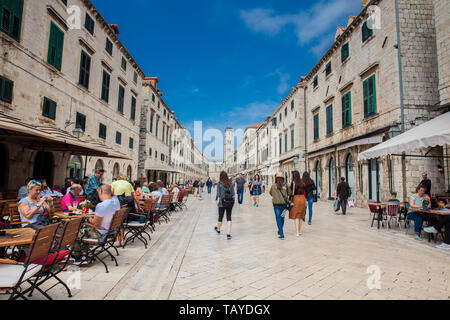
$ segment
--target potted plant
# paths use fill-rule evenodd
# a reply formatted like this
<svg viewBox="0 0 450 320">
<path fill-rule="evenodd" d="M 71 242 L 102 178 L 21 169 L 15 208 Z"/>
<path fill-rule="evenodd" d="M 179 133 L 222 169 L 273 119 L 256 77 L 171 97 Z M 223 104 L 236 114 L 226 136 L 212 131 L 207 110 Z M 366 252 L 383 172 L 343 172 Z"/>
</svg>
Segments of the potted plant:
<svg viewBox="0 0 450 320">
<path fill-rule="evenodd" d="M 90 208 L 92 207 L 92 203 L 88 200 L 86 200 L 81 203 L 80 204 L 81 208 L 82 206 L 82 214 L 85 214 L 89 213 Z"/>
<path fill-rule="evenodd" d="M 428 210 L 429 204 L 430 206 L 430 200 L 432 200 L 428 197 L 426 197 L 422 204 L 424 210 Z"/>
</svg>

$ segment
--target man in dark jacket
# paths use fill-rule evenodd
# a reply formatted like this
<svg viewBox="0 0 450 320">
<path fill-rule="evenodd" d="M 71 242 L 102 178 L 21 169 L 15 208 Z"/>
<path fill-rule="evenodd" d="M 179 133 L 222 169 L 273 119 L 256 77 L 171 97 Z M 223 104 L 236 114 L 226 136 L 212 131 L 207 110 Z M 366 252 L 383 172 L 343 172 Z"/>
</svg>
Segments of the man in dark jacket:
<svg viewBox="0 0 450 320">
<path fill-rule="evenodd" d="M 350 187 L 347 182 L 346 182 L 344 177 L 342 177 L 340 182 L 337 187 L 337 191 L 336 193 L 339 200 L 340 207 L 342 208 L 343 215 L 347 214 L 346 213 L 347 207 L 347 203 L 348 199 L 351 195 L 351 191 Z"/>
</svg>

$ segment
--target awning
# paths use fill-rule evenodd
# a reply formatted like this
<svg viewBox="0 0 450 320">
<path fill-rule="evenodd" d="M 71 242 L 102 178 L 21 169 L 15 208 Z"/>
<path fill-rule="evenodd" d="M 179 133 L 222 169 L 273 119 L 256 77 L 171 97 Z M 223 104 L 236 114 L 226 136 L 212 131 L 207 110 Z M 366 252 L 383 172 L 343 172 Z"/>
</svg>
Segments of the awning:
<svg viewBox="0 0 450 320">
<path fill-rule="evenodd" d="M 13 117 L 4 113 L 0 112 L 0 138 L 6 137 L 8 142 L 25 143 L 27 148 L 32 150 L 54 152 L 58 151 L 63 152 L 69 152 L 74 155 L 103 157 L 133 160 L 126 155 L 115 151 L 107 146 L 97 142 L 89 142 L 83 141 L 71 135 L 67 132 L 58 128 L 42 126 L 34 126 L 27 123 L 23 122 L 18 118 Z"/>
<path fill-rule="evenodd" d="M 168 166 L 162 165 L 156 165 L 154 166 L 146 167 L 146 170 L 150 170 L 164 172 L 182 173 L 184 173 L 177 170 Z"/>
<path fill-rule="evenodd" d="M 376 158 L 387 155 L 394 154 L 398 154 L 403 152 L 407 152 L 424 148 L 439 146 L 443 146 L 450 143 L 450 112 L 448 112 L 431 120 L 387 141 L 359 154 L 358 156 L 358 160 L 363 160 Z"/>
<path fill-rule="evenodd" d="M 338 147 L 337 149 L 338 151 L 347 149 L 352 147 L 361 145 L 378 144 L 382 142 L 385 134 L 383 133 L 372 137 L 361 139 L 347 143 Z"/>
</svg>

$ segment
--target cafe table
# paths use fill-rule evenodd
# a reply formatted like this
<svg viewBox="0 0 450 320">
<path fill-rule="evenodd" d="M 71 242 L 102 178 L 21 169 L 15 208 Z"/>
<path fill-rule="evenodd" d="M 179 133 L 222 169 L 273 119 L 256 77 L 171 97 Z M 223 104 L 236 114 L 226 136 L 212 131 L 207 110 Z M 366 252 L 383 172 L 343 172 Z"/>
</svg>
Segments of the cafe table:
<svg viewBox="0 0 450 320">
<path fill-rule="evenodd" d="M 32 242 L 35 234 L 35 230 L 30 228 L 19 228 L 17 229 L 12 229 L 0 230 L 6 232 L 6 236 L 0 236 L 0 258 L 3 258 L 9 247 L 22 246 L 29 246 Z M 16 237 L 11 237 L 13 235 Z"/>
<path fill-rule="evenodd" d="M 416 209 L 413 211 L 420 213 L 424 215 L 427 214 L 428 216 L 433 215 L 435 215 L 439 217 L 439 219 L 440 219 L 445 216 L 450 216 L 450 209 L 446 209 L 444 208 L 442 209 L 426 209 L 428 210 L 422 209 Z M 429 237 L 428 241 L 430 242 L 433 235 L 429 233 Z M 429 223 L 429 219 L 427 219 L 428 221 L 428 225 Z"/>
</svg>

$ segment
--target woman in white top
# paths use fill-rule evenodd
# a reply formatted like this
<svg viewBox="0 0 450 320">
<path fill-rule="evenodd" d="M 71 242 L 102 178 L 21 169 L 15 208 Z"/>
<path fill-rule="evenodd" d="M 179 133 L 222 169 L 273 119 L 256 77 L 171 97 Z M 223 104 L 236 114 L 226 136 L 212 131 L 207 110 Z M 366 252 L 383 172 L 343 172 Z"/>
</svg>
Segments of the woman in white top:
<svg viewBox="0 0 450 320">
<path fill-rule="evenodd" d="M 157 207 L 158 209 L 161 201 L 162 195 L 162 193 L 158 188 L 156 183 L 151 183 L 149 187 L 151 194 L 152 197 L 157 200 Z"/>
</svg>

